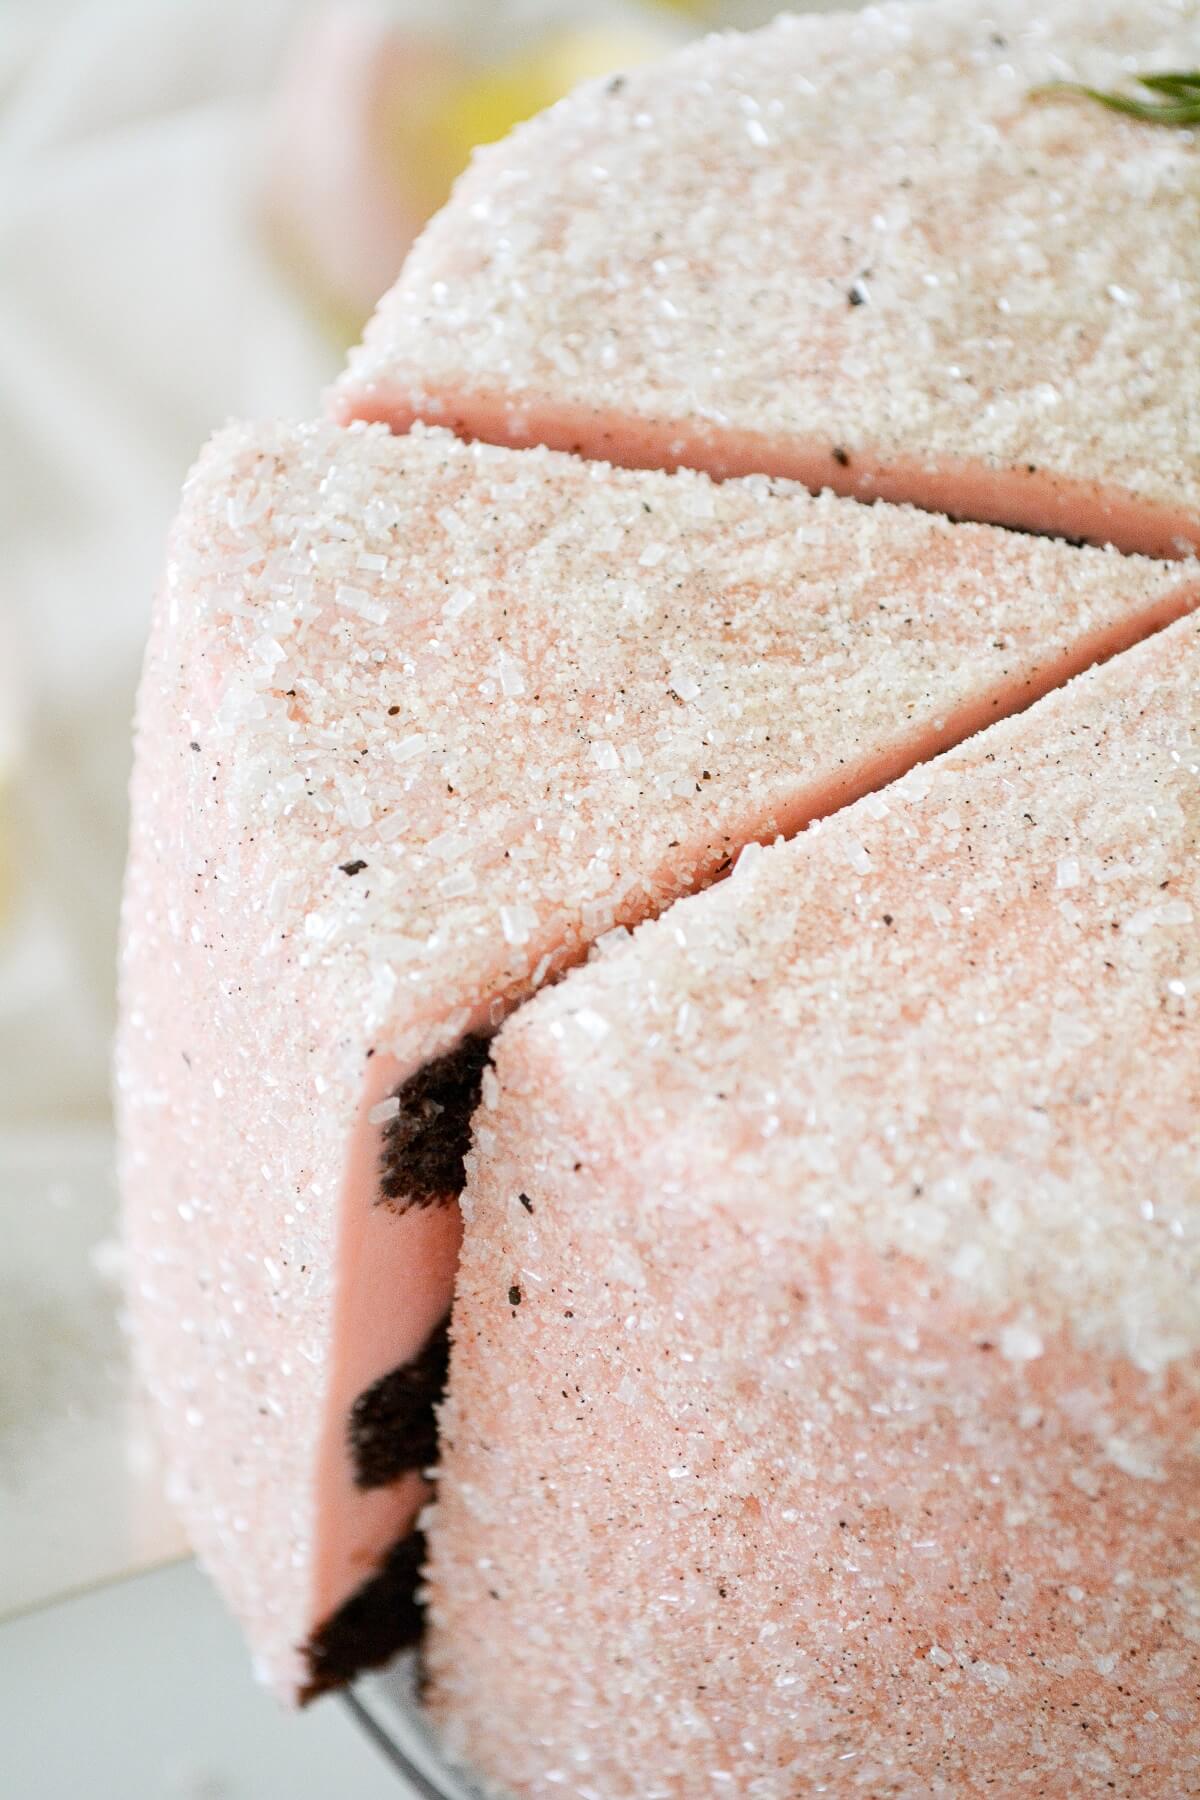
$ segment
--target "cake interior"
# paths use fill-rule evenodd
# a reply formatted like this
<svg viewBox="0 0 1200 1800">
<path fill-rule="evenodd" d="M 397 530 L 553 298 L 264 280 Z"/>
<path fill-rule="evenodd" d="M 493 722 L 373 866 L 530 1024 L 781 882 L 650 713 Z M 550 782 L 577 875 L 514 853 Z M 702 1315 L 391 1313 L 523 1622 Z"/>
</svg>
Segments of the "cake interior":
<svg viewBox="0 0 1200 1800">
<path fill-rule="evenodd" d="M 395 1544 L 374 1576 L 365 1583 L 314 1634 L 306 1647 L 308 1680 L 300 1695 L 302 1705 L 351 1680 L 361 1671 L 381 1665 L 400 1650 L 420 1640 L 423 1614 L 416 1595 L 425 1555 L 424 1534 L 413 1529 Z"/>
<path fill-rule="evenodd" d="M 398 1108 L 384 1126 L 380 1173 L 381 1202 L 401 1212 L 410 1208 L 445 1204 L 456 1199 L 464 1181 L 463 1160 L 470 1146 L 471 1119 L 479 1100 L 483 1072 L 488 1060 L 490 1037 L 483 1032 L 467 1034 L 451 1051 L 422 1065 L 399 1086 L 392 1097 Z"/>
</svg>

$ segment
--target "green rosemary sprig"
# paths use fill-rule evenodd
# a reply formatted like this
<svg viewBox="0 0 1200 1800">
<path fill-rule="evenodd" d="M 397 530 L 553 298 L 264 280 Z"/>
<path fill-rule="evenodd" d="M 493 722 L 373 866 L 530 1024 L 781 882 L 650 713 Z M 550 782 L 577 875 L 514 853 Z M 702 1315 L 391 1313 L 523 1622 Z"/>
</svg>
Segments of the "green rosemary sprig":
<svg viewBox="0 0 1200 1800">
<path fill-rule="evenodd" d="M 1055 81 L 1033 90 L 1035 97 L 1047 97 L 1067 95 L 1087 98 L 1111 110 L 1146 122 L 1179 127 L 1200 125 L 1200 70 L 1173 72 L 1137 77 L 1137 85 L 1158 97 L 1145 99 L 1117 91 L 1105 91 L 1081 84 Z"/>
</svg>

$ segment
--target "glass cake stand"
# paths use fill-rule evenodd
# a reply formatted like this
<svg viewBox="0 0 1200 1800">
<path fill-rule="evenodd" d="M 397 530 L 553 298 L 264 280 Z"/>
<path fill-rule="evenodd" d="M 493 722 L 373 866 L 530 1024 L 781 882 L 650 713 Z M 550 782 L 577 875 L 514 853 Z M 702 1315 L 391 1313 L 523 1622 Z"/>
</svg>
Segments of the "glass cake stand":
<svg viewBox="0 0 1200 1800">
<path fill-rule="evenodd" d="M 449 1762 L 433 1728 L 424 1715 L 418 1699 L 415 1655 L 409 1654 L 401 1657 L 378 1674 L 362 1678 L 341 1696 L 344 1705 L 383 1756 L 392 1764 L 413 1800 L 486 1800 L 481 1789 Z"/>
</svg>

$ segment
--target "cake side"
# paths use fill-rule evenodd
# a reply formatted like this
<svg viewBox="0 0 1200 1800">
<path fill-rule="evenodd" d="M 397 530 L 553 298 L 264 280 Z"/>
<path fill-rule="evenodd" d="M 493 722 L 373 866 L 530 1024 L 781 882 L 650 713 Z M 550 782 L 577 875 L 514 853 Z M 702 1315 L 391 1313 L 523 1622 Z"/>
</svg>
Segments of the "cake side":
<svg viewBox="0 0 1200 1800">
<path fill-rule="evenodd" d="M 234 799 L 240 748 L 215 728 L 221 699 L 202 612 L 186 590 L 189 547 L 158 599 L 138 702 L 131 838 L 122 913 L 121 1013 L 116 1086 L 124 1233 L 130 1256 L 128 1291 L 136 1369 L 150 1397 L 168 1469 L 168 1489 L 193 1545 L 247 1632 L 259 1673 L 284 1690 L 303 1685 L 315 1527 L 312 1474 L 327 1376 L 336 1252 L 337 1188 L 358 1096 L 337 1034 L 314 1019 L 280 898 L 288 870 Z"/>
<path fill-rule="evenodd" d="M 1200 14 L 1193 0 L 1066 0 L 1048 12 L 1033 0 L 1006 0 L 983 15 L 955 3 L 879 7 L 828 17 L 784 17 L 763 32 L 710 38 L 652 67 L 588 86 L 477 159 L 418 243 L 332 398 L 337 416 L 383 419 L 402 431 L 417 417 L 506 444 L 543 443 L 641 467 L 691 464 L 722 476 L 760 470 L 857 496 L 909 501 L 950 513 L 1176 556 L 1200 544 L 1200 372 L 1172 349 L 1199 297 L 1191 248 L 1200 219 L 1193 138 L 1067 99 L 1031 99 L 1035 86 L 1064 77 L 1123 87 L 1135 69 L 1192 68 L 1200 59 Z"/>
<path fill-rule="evenodd" d="M 1200 1593 L 1196 1581 L 1200 1436 L 1200 629 L 1190 620 L 785 845 L 749 855 L 729 882 L 676 908 L 521 1011 L 499 1035 L 470 1163 L 438 1498 L 430 1521 L 428 1700 L 455 1748 L 506 1793 L 546 1797 L 579 1779 L 598 1797 L 693 1790 L 697 1781 L 778 1800 L 804 1789 L 974 1796 L 1039 1780 L 1049 1793 L 1190 1793 L 1200 1782 Z"/>
</svg>

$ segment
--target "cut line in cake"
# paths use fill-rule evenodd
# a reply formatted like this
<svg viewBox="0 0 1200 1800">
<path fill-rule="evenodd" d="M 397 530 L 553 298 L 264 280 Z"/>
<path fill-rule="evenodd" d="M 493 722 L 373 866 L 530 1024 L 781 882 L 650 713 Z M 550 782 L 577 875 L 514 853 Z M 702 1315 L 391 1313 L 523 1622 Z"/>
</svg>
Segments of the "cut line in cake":
<svg viewBox="0 0 1200 1800">
<path fill-rule="evenodd" d="M 792 834 L 1174 619 L 1200 599 L 1187 570 L 881 506 L 867 508 L 760 478 L 715 485 L 701 474 L 624 471 L 545 451 L 466 445 L 447 433 L 319 426 L 231 428 L 211 446 L 184 490 L 141 691 L 123 958 L 119 1101 L 138 1357 L 166 1436 L 174 1492 L 196 1545 L 246 1627 L 264 1674 L 284 1695 L 307 1697 L 392 1649 L 417 1616 L 396 1594 L 420 1560 L 411 1526 L 428 1493 L 420 1468 L 462 1226 L 454 1195 L 487 1040 L 511 1009 L 622 926 L 636 924 L 725 872 L 748 845 Z M 401 1421 L 417 1445 L 386 1441 Z"/>
<path fill-rule="evenodd" d="M 546 1771 L 582 1768 L 594 1793 L 697 1793 L 696 1767 L 721 1773 L 712 1790 L 784 1800 L 798 1794 L 1191 1793 L 1200 1778 L 1200 1647 L 1196 1556 L 1200 1496 L 1200 621 L 1193 617 L 736 871 L 532 1001 L 501 1028 L 470 1162 L 438 1495 L 430 1516 L 425 1702 L 456 1753 L 513 1794 L 551 1792 Z"/>
<path fill-rule="evenodd" d="M 402 431 L 419 419 L 508 446 L 538 443 L 636 467 L 694 466 L 718 477 L 762 472 L 867 500 L 905 501 L 947 514 L 1177 558 L 1200 548 L 1200 364 L 1180 349 L 1200 298 L 1193 248 L 1200 223 L 1193 137 L 1034 91 L 1064 77 L 1110 88 L 1138 69 L 1195 67 L 1200 60 L 1200 9 L 1170 0 L 1004 0 L 983 14 L 950 0 L 920 7 L 881 5 L 859 15 L 784 17 L 762 33 L 708 38 L 655 66 L 590 85 L 477 157 L 447 206 L 424 231 L 330 400 L 337 417 L 381 420 Z"/>
</svg>

